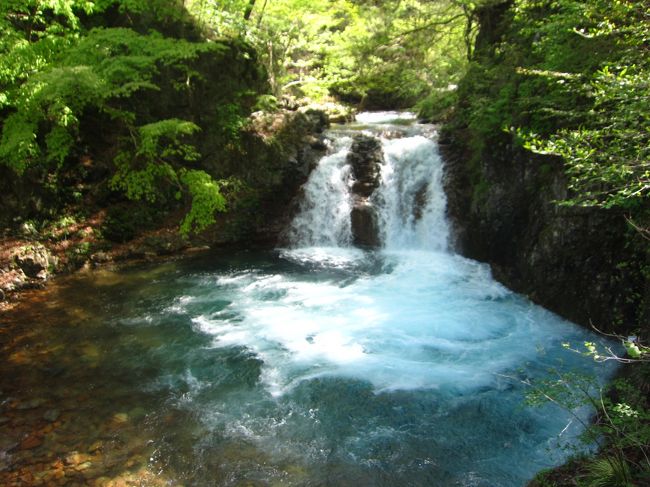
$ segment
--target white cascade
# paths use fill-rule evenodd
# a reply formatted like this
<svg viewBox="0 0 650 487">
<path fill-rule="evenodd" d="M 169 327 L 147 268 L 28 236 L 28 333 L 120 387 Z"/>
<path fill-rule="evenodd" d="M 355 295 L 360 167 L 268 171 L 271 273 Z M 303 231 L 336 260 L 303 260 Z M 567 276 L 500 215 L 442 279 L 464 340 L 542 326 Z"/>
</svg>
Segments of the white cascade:
<svg viewBox="0 0 650 487">
<path fill-rule="evenodd" d="M 429 138 L 419 134 L 416 125 L 404 137 L 389 139 L 380 136 L 385 127 L 381 119 L 370 118 L 365 123 L 372 123 L 371 128 L 366 127 L 363 133 L 380 137 L 384 154 L 380 186 L 373 192 L 370 201 L 377 211 L 379 234 L 381 246 L 389 250 L 412 249 L 443 251 L 447 249 L 449 226 L 445 216 L 446 200 L 443 188 L 443 165 L 435 142 Z M 304 196 L 300 210 L 289 230 L 289 239 L 294 247 L 350 247 L 352 240 L 350 214 L 353 199 L 350 190 L 352 183 L 351 168 L 346 160 L 351 144 L 350 132 L 330 134 L 335 138 L 335 151 L 321 160 L 304 187 Z"/>
<path fill-rule="evenodd" d="M 351 241 L 350 213 L 351 203 L 349 191 L 350 177 L 350 166 L 345 162 L 352 140 L 346 136 L 335 141 L 333 153 L 322 158 L 318 165 L 311 174 L 303 189 L 304 194 L 299 213 L 294 219 L 288 231 L 289 240 L 297 247 L 310 247 L 315 246 L 328 247 L 347 246 Z"/>
</svg>

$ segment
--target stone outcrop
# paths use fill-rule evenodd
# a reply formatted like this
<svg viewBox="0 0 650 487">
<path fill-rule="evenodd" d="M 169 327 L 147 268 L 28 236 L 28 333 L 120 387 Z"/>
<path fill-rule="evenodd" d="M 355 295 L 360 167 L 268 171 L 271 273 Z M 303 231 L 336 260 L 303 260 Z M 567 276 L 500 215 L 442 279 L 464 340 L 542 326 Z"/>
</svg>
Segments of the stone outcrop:
<svg viewBox="0 0 650 487">
<path fill-rule="evenodd" d="M 378 247 L 380 243 L 379 239 L 378 230 L 377 216 L 375 208 L 368 202 L 367 198 L 356 198 L 351 209 L 351 226 L 353 237 L 353 243 L 358 246 L 365 247 Z"/>
<path fill-rule="evenodd" d="M 351 190 L 352 194 L 351 227 L 354 245 L 366 247 L 376 247 L 380 244 L 377 212 L 369 198 L 380 184 L 380 169 L 383 162 L 383 154 L 380 140 L 374 137 L 361 134 L 355 137 L 347 161 L 351 166 L 354 181 Z"/>
<path fill-rule="evenodd" d="M 27 277 L 45 280 L 49 277 L 50 271 L 56 264 L 56 260 L 48 250 L 42 245 L 38 244 L 24 247 L 13 257 L 17 266 Z"/>
<path fill-rule="evenodd" d="M 206 244 L 212 246 L 240 243 L 268 247 L 276 246 L 280 241 L 282 233 L 298 210 L 298 204 L 300 189 L 327 150 L 327 141 L 323 131 L 330 125 L 327 114 L 319 109 L 307 106 L 292 110 L 280 110 L 274 113 L 255 112 L 251 117 L 250 129 L 242 134 L 242 153 L 229 160 L 222 160 L 213 170 L 217 178 L 234 176 L 247 184 L 253 191 L 250 195 L 231 205 L 228 212 L 217 216 L 217 224 L 201 235 L 192 239 L 194 245 Z"/>
<path fill-rule="evenodd" d="M 650 311 L 650 282 L 645 271 L 650 258 L 647 241 L 626 222 L 626 217 L 634 210 L 638 218 L 646 219 L 647 209 L 612 209 L 561 205 L 557 203 L 572 197 L 563 162 L 557 157 L 532 153 L 522 148 L 517 136 L 502 130 L 504 124 L 536 132 L 536 128 L 571 123 L 564 116 L 550 117 L 548 107 L 530 102 L 524 90 L 519 92 L 518 82 L 506 81 L 507 63 L 503 63 L 501 48 L 504 42 L 517 44 L 513 51 L 524 55 L 530 47 L 519 38 L 521 31 L 512 27 L 513 4 L 512 0 L 499 0 L 476 8 L 476 17 L 479 27 L 473 53 L 474 64 L 478 69 L 459 82 L 456 107 L 440 133 L 441 152 L 445 158 L 447 210 L 455 231 L 456 247 L 464 255 L 490 264 L 495 277 L 514 290 L 526 294 L 536 302 L 563 316 L 588 327 L 593 324 L 601 330 L 623 334 L 636 329 L 646 329 Z M 501 114 L 528 107 L 525 112 L 503 118 L 487 116 L 497 105 Z M 540 90 L 540 99 L 555 96 L 553 90 Z M 567 102 L 582 103 L 567 97 Z"/>
<path fill-rule="evenodd" d="M 354 182 L 352 188 L 353 193 L 361 197 L 369 197 L 380 184 L 380 168 L 383 161 L 383 156 L 381 142 L 377 138 L 361 134 L 355 137 L 349 154 L 346 161 L 351 165 Z"/>
<path fill-rule="evenodd" d="M 535 302 L 577 323 L 625 333 L 646 314 L 648 300 L 643 298 L 644 280 L 640 269 L 645 266 L 647 257 L 642 248 L 631 244 L 625 236 L 630 234 L 623 213 L 604 209 L 562 206 L 556 202 L 567 197 L 567 183 L 560 159 L 536 155 L 513 146 L 504 134 L 483 154 L 479 168 L 469 164 L 470 155 L 462 150 L 462 140 L 443 140 L 442 151 L 446 161 L 446 189 L 448 200 L 448 212 L 455 234 L 455 247 L 464 255 L 490 264 L 495 277 L 513 290 L 527 295 Z"/>
</svg>

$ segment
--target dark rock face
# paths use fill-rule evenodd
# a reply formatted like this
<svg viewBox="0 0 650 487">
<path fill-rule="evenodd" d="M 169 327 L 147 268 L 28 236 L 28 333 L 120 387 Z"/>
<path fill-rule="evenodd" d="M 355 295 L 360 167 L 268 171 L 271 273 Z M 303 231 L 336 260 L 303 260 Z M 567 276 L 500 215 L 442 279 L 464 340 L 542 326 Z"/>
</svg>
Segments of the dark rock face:
<svg viewBox="0 0 650 487">
<path fill-rule="evenodd" d="M 352 174 L 355 181 L 352 187 L 352 192 L 356 195 L 363 197 L 369 197 L 380 184 L 380 167 L 383 161 L 383 156 L 381 143 L 377 138 L 364 135 L 356 135 L 346 161 L 352 166 Z"/>
<path fill-rule="evenodd" d="M 360 134 L 355 137 L 346 161 L 351 165 L 354 182 L 351 189 L 353 197 L 351 216 L 351 228 L 354 244 L 363 247 L 379 247 L 379 233 L 377 213 L 369 198 L 380 183 L 380 169 L 383 162 L 383 155 L 381 143 L 377 138 Z"/>
<path fill-rule="evenodd" d="M 416 192 L 414 200 L 413 212 L 413 216 L 416 222 L 422 218 L 424 209 L 427 203 L 427 185 L 423 184 L 421 188 Z"/>
<path fill-rule="evenodd" d="M 641 248 L 631 245 L 625 236 L 629 234 L 623 214 L 603 209 L 559 206 L 556 202 L 567 197 L 567 186 L 562 163 L 559 159 L 536 155 L 514 148 L 506 136 L 495 138 L 493 146 L 485 152 L 478 166 L 470 164 L 469 152 L 463 152 L 461 140 L 449 140 L 453 145 L 441 144 L 446 163 L 446 187 L 449 217 L 454 227 L 456 248 L 464 255 L 490 264 L 495 277 L 513 290 L 526 294 L 534 301 L 571 320 L 581 324 L 624 333 L 627 327 L 632 328 L 643 314 L 648 301 L 642 299 L 645 282 L 640 271 L 647 258 Z"/>
<path fill-rule="evenodd" d="M 282 240 L 284 231 L 299 208 L 300 189 L 327 150 L 327 142 L 323 132 L 330 125 L 327 116 L 323 111 L 307 107 L 294 110 L 282 110 L 276 113 L 255 113 L 251 118 L 252 129 L 242 134 L 242 154 L 230 160 L 221 161 L 220 166 L 215 166 L 214 171 L 223 171 L 223 177 L 234 175 L 254 188 L 250 199 L 230 208 L 228 212 L 218 216 L 217 224 L 203 234 L 201 239 L 194 239 L 194 244 L 206 244 L 212 246 L 239 244 L 266 247 L 288 244 Z"/>
<path fill-rule="evenodd" d="M 355 203 L 351 211 L 351 225 L 353 236 L 353 241 L 354 245 L 364 247 L 378 247 L 380 243 L 379 240 L 377 218 L 375 208 L 365 199 L 358 199 Z"/>
</svg>

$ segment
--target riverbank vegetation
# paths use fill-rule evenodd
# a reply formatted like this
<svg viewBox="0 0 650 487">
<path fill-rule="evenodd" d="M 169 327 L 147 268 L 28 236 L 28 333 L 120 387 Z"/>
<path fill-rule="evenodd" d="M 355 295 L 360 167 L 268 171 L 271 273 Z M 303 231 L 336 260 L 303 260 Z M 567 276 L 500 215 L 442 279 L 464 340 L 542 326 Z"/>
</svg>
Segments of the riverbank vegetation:
<svg viewBox="0 0 650 487">
<path fill-rule="evenodd" d="M 607 260 L 609 289 L 616 289 L 617 318 L 598 326 L 610 331 L 633 334 L 640 343 L 647 343 L 649 311 L 648 264 L 650 169 L 650 12 L 642 0 L 387 0 L 234 0 L 150 1 L 128 0 L 9 0 L 0 4 L 0 224 L 6 237 L 26 238 L 35 253 L 45 255 L 42 246 L 75 242 L 64 249 L 75 262 L 102 261 L 102 252 L 112 245 L 129 241 L 146 230 L 170 225 L 184 238 L 214 229 L 203 243 L 215 243 L 214 232 L 231 233 L 233 241 L 251 236 L 251 226 L 265 223 L 264 208 L 286 206 L 310 163 L 297 163 L 300 144 L 323 149 L 322 141 L 307 137 L 326 124 L 317 113 L 298 108 L 312 102 L 331 110 L 334 102 L 360 109 L 415 109 L 423 120 L 443 122 L 443 138 L 459 148 L 466 160 L 471 207 L 479 214 L 495 191 L 489 160 L 516 172 L 513 161 L 535 161 L 535 191 L 552 193 L 549 213 L 586 208 L 625 222 L 602 242 L 615 240 L 624 251 Z M 603 445 L 604 458 L 622 459 L 625 467 L 607 484 L 589 480 L 600 464 L 584 462 L 586 485 L 624 485 L 647 481 L 648 363 L 632 364 L 627 385 L 598 407 L 605 426 L 596 431 L 611 441 Z M 551 475 L 539 485 L 559 485 Z M 555 229 L 549 226 L 544 237 L 550 243 Z M 634 444 L 627 442 L 633 429 Z"/>
</svg>

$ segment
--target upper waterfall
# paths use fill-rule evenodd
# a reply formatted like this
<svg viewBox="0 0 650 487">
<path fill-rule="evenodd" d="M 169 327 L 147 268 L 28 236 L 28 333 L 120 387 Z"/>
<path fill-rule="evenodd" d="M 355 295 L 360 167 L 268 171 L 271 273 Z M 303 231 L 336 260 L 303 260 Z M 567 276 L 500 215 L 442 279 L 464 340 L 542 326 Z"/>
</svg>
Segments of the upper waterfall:
<svg viewBox="0 0 650 487">
<path fill-rule="evenodd" d="M 288 231 L 289 241 L 296 247 L 322 246 L 333 247 L 348 247 L 355 241 L 354 230 L 351 218 L 354 206 L 371 207 L 379 245 L 390 250 L 417 249 L 444 251 L 448 247 L 449 226 L 445 216 L 446 202 L 442 181 L 443 167 L 431 126 L 413 125 L 415 117 L 407 112 L 359 113 L 356 124 L 344 129 L 331 130 L 328 135 L 333 141 L 332 152 L 321 160 L 304 187 L 304 195 L 300 208 Z M 380 183 L 370 196 L 355 199 L 352 189 L 355 181 L 349 158 L 355 134 L 379 138 L 384 158 L 380 163 Z"/>
</svg>

